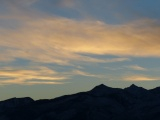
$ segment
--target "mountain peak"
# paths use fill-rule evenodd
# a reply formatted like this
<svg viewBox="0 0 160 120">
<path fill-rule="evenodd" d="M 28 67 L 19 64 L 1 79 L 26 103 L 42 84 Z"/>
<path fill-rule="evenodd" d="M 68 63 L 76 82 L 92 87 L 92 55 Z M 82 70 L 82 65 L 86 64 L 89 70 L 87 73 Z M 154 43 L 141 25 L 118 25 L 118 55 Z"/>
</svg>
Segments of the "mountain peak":
<svg viewBox="0 0 160 120">
<path fill-rule="evenodd" d="M 116 88 L 112 88 L 107 86 L 103 84 L 101 84 L 93 88 L 90 92 L 91 94 L 97 96 L 101 96 L 113 93 L 117 92 L 117 89 Z"/>
<path fill-rule="evenodd" d="M 132 88 L 140 88 L 134 84 L 133 84 L 129 87 Z"/>
<path fill-rule="evenodd" d="M 147 94 L 148 93 L 147 90 L 142 87 L 139 87 L 134 84 L 133 84 L 129 87 L 128 87 L 124 89 L 130 93 L 131 93 L 135 95 L 143 96 Z"/>
<path fill-rule="evenodd" d="M 142 87 L 136 86 L 137 85 L 133 84 L 132 85 L 124 89 L 136 90 L 143 90 L 141 89 L 146 90 Z"/>
<path fill-rule="evenodd" d="M 127 88 L 130 89 L 140 89 L 143 90 L 141 89 L 146 90 L 145 88 L 137 86 L 134 84 L 133 84 L 129 87 Z"/>
<path fill-rule="evenodd" d="M 111 88 L 103 84 L 101 84 L 97 86 L 92 89 L 106 89 Z"/>
<path fill-rule="evenodd" d="M 102 84 L 101 84 L 96 87 L 108 87 L 106 85 Z"/>
</svg>

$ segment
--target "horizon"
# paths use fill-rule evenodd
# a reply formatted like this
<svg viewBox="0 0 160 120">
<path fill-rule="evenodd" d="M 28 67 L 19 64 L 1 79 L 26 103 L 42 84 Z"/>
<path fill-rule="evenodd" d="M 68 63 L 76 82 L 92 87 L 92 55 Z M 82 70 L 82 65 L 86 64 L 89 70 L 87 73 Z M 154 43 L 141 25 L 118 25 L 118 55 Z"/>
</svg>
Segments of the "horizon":
<svg viewBox="0 0 160 120">
<path fill-rule="evenodd" d="M 3 100 L 14 97 L 30 97 L 34 99 L 47 99 L 88 90 L 99 84 L 103 84 L 115 88 L 124 88 L 132 84 L 148 89 L 152 89 L 160 86 L 160 39 L 160 13 L 159 0 L 152 1 L 148 0 L 131 1 L 127 0 L 120 1 L 116 0 L 111 1 L 107 0 L 53 0 L 2 0 L 0 3 L 0 95 L 1 93 L 0 101 Z"/>
<path fill-rule="evenodd" d="M 1 102 L 12 99 L 17 98 L 15 99 L 24 98 L 30 98 L 34 100 L 34 101 L 41 100 L 49 100 L 54 99 L 68 95 L 73 95 L 84 92 L 88 92 L 96 88 L 96 87 L 103 86 L 108 87 L 114 89 L 120 89 L 125 90 L 127 88 L 134 87 L 132 86 L 140 88 L 147 90 L 151 90 L 159 88 L 160 86 L 154 87 L 156 88 L 147 89 L 143 87 L 139 86 L 135 84 L 131 84 L 128 86 L 123 88 L 119 87 L 113 87 L 107 86 L 107 85 L 102 83 L 102 84 L 97 85 L 92 88 L 88 90 L 82 91 L 78 91 L 74 93 L 63 94 L 63 95 L 52 97 L 54 98 L 41 98 L 35 99 L 29 96 L 17 97 L 13 97 L 5 99 L 0 100 L 0 102 Z"/>
<path fill-rule="evenodd" d="M 102 87 L 103 86 L 108 88 L 108 87 L 112 89 L 118 89 L 125 90 L 127 88 L 136 87 L 141 88 L 147 90 L 147 91 L 152 90 L 159 88 L 160 88 L 160 86 L 158 87 L 153 88 L 151 89 L 147 89 L 140 86 L 134 85 L 136 84 L 132 84 L 129 86 L 124 88 L 120 88 L 114 87 L 116 88 L 108 86 L 104 84 L 100 84 L 98 85 L 93 87 L 93 88 L 86 91 L 80 91 L 75 93 L 69 94 L 67 94 L 59 96 L 52 98 L 45 99 L 43 98 L 38 99 L 34 99 L 31 97 L 25 96 L 27 97 L 17 97 L 19 98 L 15 97 L 9 98 L 4 100 L 0 100 L 0 102 L 7 101 L 5 100 L 15 99 L 13 98 L 17 99 L 26 98 L 30 98 L 34 100 L 34 101 L 41 100 L 50 100 L 65 96 L 66 96 L 70 95 L 68 96 L 73 95 L 80 93 L 92 91 L 94 89 L 96 89 L 96 87 Z"/>
</svg>

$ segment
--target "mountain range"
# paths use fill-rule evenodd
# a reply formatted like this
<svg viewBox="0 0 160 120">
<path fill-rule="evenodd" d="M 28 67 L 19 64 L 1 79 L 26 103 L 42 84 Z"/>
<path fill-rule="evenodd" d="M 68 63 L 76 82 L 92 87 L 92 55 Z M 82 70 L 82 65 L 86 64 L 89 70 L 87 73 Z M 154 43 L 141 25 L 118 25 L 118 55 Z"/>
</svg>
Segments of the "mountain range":
<svg viewBox="0 0 160 120">
<path fill-rule="evenodd" d="M 67 95 L 52 99 L 33 100 L 33 99 L 28 97 L 24 98 L 12 98 L 4 101 L 0 101 L 0 120 L 160 120 L 160 87 L 148 90 L 137 86 L 133 84 L 129 87 L 123 89 L 117 88 L 112 88 L 102 84 L 95 87 L 91 90 L 86 92 L 82 92 L 71 95 Z"/>
</svg>

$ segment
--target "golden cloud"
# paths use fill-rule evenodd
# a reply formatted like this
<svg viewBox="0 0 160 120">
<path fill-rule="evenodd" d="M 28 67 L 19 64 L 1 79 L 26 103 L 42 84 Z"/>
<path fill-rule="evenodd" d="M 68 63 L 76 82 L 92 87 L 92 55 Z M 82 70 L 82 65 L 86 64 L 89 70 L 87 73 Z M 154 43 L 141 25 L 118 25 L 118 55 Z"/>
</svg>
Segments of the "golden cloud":
<svg viewBox="0 0 160 120">
<path fill-rule="evenodd" d="M 12 60 L 18 58 L 28 59 L 33 61 L 62 64 L 63 65 L 70 64 L 70 61 L 99 62 L 103 62 L 101 63 L 110 62 L 114 62 L 130 60 L 126 57 L 130 56 L 139 57 L 160 57 L 160 43 L 159 39 L 160 37 L 159 30 L 160 32 L 160 27 L 155 25 L 157 22 L 150 20 L 145 20 L 126 24 L 122 25 L 109 25 L 99 21 L 77 21 L 69 19 L 63 18 L 53 17 L 55 18 L 38 19 L 34 20 L 32 19 L 25 21 L 21 27 L 14 30 L 1 29 L 0 38 L 0 47 L 3 48 L 3 52 L 0 52 L 0 54 L 3 58 L 0 59 L 2 62 L 6 57 L 6 60 Z M 112 55 L 119 56 L 115 59 L 102 59 L 90 57 L 82 54 Z"/>
<path fill-rule="evenodd" d="M 152 77 L 145 75 L 130 75 L 132 76 L 127 76 L 123 78 L 123 80 L 130 81 L 147 81 L 160 80 L 160 78 L 156 77 Z"/>
<path fill-rule="evenodd" d="M 74 70 L 70 73 L 73 75 L 77 75 L 89 77 L 100 78 L 104 78 L 104 76 L 103 75 L 93 74 L 79 70 Z"/>
<path fill-rule="evenodd" d="M 0 71 L 0 78 L 3 78 L 0 80 L 0 84 L 2 85 L 9 84 L 24 84 L 22 85 L 26 84 L 30 85 L 35 84 L 62 84 L 65 83 L 61 80 L 65 80 L 69 78 L 65 75 L 62 75 L 53 70 L 50 69 L 45 67 L 39 67 L 38 69 L 32 70 L 21 70 L 8 67 L 4 68 L 3 67 Z"/>
</svg>

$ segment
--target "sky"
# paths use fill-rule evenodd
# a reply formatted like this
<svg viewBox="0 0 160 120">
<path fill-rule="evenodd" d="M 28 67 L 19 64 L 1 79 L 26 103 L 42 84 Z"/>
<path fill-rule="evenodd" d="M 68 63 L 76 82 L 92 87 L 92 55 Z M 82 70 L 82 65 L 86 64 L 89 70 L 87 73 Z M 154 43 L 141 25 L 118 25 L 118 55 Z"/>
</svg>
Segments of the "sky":
<svg viewBox="0 0 160 120">
<path fill-rule="evenodd" d="M 87 91 L 100 84 L 104 84 L 111 87 L 118 88 L 124 88 L 134 84 L 145 88 L 150 89 L 160 86 L 160 13 L 159 0 L 0 0 L 0 96 L 0 100 L 3 100 L 14 97 L 31 97 L 34 99 L 49 99 L 68 94 L 71 94 L 82 91 Z"/>
</svg>

